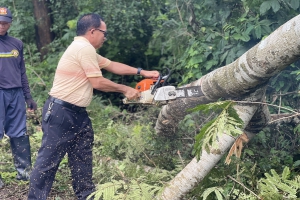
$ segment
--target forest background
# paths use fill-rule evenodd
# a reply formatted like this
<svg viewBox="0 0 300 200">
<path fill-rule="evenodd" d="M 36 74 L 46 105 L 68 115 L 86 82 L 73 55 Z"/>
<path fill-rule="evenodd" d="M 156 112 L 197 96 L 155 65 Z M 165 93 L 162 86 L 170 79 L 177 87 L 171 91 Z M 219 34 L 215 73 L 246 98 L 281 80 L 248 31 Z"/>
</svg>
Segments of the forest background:
<svg viewBox="0 0 300 200">
<path fill-rule="evenodd" d="M 0 0 L 0 6 L 8 6 L 13 13 L 14 20 L 8 34 L 23 40 L 27 72 L 33 97 L 37 102 L 40 109 L 33 115 L 28 114 L 28 131 L 31 136 L 32 153 L 34 162 L 41 141 L 42 133 L 40 126 L 41 109 L 51 87 L 57 63 L 59 58 L 75 36 L 76 22 L 79 16 L 85 13 L 95 12 L 103 16 L 107 25 L 108 39 L 98 53 L 109 59 L 145 69 L 162 71 L 166 67 L 173 71 L 170 81 L 171 85 L 180 86 L 195 80 L 217 68 L 232 62 L 271 33 L 282 24 L 300 13 L 299 0 L 156 0 L 131 1 L 127 0 L 33 0 L 29 1 L 19 0 Z M 189 114 L 181 123 L 179 131 L 171 136 L 160 136 L 155 134 L 154 127 L 160 107 L 152 106 L 122 105 L 123 96 L 115 93 L 106 93 L 95 91 L 95 97 L 88 108 L 95 132 L 94 161 L 94 182 L 99 186 L 97 196 L 109 193 L 105 189 L 112 183 L 119 186 L 114 195 L 114 199 L 150 199 L 146 195 L 151 195 L 151 200 L 193 157 L 193 148 L 195 137 L 206 122 L 206 118 L 196 113 Z M 234 158 L 229 166 L 222 160 L 196 188 L 185 197 L 189 199 L 258 199 L 248 190 L 261 197 L 265 195 L 277 199 L 282 199 L 292 192 L 284 187 L 275 189 L 269 186 L 269 190 L 260 186 L 266 180 L 270 181 L 270 173 L 280 174 L 273 181 L 284 180 L 285 169 L 289 169 L 289 178 L 298 184 L 294 194 L 300 198 L 298 175 L 300 164 L 299 131 L 298 120 L 285 123 L 271 123 L 244 147 L 241 158 Z M 282 115 L 288 114 L 291 110 L 298 112 L 300 108 L 299 102 L 300 64 L 296 62 L 270 80 L 267 91 L 267 100 L 271 114 Z M 12 161 L 8 139 L 4 138 L 1 142 L 0 170 L 7 187 L 0 192 L 1 199 L 25 199 L 28 183 L 14 181 L 15 173 Z M 59 168 L 51 194 L 51 199 L 74 199 L 66 157 L 64 158 Z M 103 72 L 104 76 L 113 81 L 134 87 L 142 78 L 138 76 L 118 76 Z"/>
</svg>

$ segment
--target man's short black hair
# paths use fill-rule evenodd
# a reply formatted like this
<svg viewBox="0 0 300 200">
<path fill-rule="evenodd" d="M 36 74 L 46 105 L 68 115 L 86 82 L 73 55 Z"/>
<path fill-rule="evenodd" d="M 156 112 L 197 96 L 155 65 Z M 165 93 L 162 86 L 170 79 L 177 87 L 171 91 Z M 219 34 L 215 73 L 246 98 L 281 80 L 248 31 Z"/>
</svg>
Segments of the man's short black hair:
<svg viewBox="0 0 300 200">
<path fill-rule="evenodd" d="M 99 28 L 101 24 L 100 20 L 103 21 L 104 21 L 102 17 L 99 15 L 95 13 L 87 13 L 89 14 L 85 14 L 80 17 L 77 23 L 77 28 L 76 32 L 77 36 L 85 35 L 86 32 L 93 28 Z"/>
</svg>

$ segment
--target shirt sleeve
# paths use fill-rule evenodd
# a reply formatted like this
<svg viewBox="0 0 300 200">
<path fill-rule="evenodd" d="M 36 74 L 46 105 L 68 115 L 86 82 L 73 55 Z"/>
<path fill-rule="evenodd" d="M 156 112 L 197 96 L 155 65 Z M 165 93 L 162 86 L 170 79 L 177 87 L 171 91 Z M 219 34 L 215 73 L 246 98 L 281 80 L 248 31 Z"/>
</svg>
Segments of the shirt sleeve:
<svg viewBox="0 0 300 200">
<path fill-rule="evenodd" d="M 20 51 L 21 60 L 20 64 L 21 74 L 21 78 L 22 88 L 25 99 L 29 99 L 32 98 L 30 91 L 30 89 L 27 76 L 26 74 L 26 70 L 25 65 L 23 54 L 23 46 L 22 44 Z"/>
<path fill-rule="evenodd" d="M 98 55 L 95 50 L 94 47 L 90 46 L 87 46 L 82 49 L 81 50 L 79 54 L 80 65 L 81 65 L 87 77 L 98 77 L 102 76 L 102 73 L 98 64 Z"/>
<path fill-rule="evenodd" d="M 106 67 L 112 62 L 110 60 L 106 58 L 101 56 L 102 55 L 97 54 L 98 64 L 100 68 L 101 69 Z"/>
</svg>

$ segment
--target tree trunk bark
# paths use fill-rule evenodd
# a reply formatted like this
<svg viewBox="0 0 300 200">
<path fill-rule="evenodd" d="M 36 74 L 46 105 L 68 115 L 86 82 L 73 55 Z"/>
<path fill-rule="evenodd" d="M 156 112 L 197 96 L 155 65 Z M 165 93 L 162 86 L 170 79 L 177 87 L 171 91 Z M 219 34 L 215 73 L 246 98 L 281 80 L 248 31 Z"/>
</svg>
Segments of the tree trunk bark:
<svg viewBox="0 0 300 200">
<path fill-rule="evenodd" d="M 209 103 L 221 98 L 229 99 L 232 98 L 239 98 L 243 95 L 254 91 L 258 88 L 267 83 L 270 78 L 278 73 L 286 67 L 300 58 L 300 15 L 298 15 L 280 27 L 265 39 L 242 55 L 242 56 L 232 63 L 230 64 L 215 70 L 196 81 L 185 86 L 200 86 L 204 96 L 199 98 L 176 99 L 176 100 L 163 107 L 157 120 L 155 129 L 158 134 L 169 135 L 173 134 L 177 129 L 178 122 L 183 119 L 187 113 L 186 109 L 195 107 L 196 105 Z"/>
<path fill-rule="evenodd" d="M 36 42 L 38 49 L 41 54 L 41 60 L 43 59 L 44 55 L 46 55 L 48 51 L 46 47 L 47 45 L 51 43 L 53 39 L 53 35 L 50 29 L 51 29 L 51 21 L 49 13 L 49 10 L 47 6 L 47 0 L 32 0 L 34 8 L 34 16 L 36 21 L 35 30 L 36 28 L 36 33 L 37 39 L 36 37 Z"/>
</svg>

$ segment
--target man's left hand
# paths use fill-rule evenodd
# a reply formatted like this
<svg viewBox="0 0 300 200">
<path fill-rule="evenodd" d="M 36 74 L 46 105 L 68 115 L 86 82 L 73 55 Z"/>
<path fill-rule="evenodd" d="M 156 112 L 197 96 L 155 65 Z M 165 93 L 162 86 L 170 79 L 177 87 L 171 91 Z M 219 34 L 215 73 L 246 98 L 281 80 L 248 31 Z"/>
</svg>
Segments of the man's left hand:
<svg viewBox="0 0 300 200">
<path fill-rule="evenodd" d="M 158 78 L 160 74 L 158 71 L 151 71 L 143 70 L 140 72 L 142 73 L 140 74 L 146 78 L 158 79 Z"/>
<path fill-rule="evenodd" d="M 37 109 L 37 105 L 35 101 L 34 100 L 30 98 L 31 99 L 26 99 L 25 102 L 26 100 L 27 108 L 30 110 L 36 110 Z"/>
</svg>

